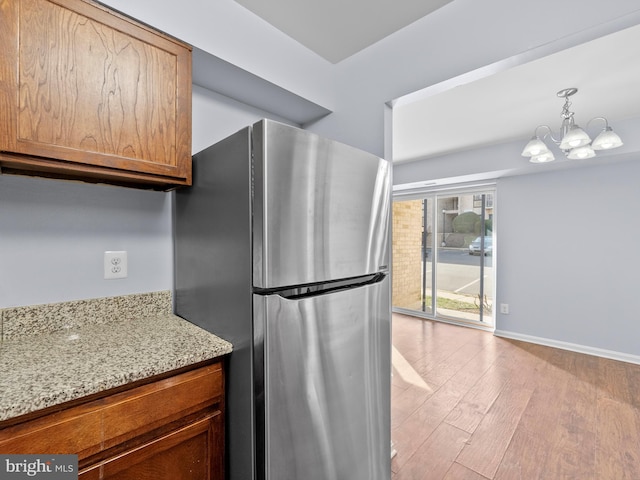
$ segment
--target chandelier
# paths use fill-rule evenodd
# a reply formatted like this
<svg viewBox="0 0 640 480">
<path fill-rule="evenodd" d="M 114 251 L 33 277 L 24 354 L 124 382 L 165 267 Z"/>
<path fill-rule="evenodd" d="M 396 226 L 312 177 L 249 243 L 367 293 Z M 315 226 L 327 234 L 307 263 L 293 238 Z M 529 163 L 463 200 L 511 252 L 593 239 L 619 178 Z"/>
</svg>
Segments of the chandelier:
<svg viewBox="0 0 640 480">
<path fill-rule="evenodd" d="M 604 121 L 604 128 L 592 142 L 587 132 L 574 122 L 574 113 L 569 110 L 571 103 L 568 98 L 578 92 L 578 88 L 568 88 L 557 92 L 557 96 L 566 99 L 561 113 L 562 121 L 559 140 L 555 138 L 551 128 L 547 125 L 540 125 L 535 129 L 534 134 L 523 150 L 522 156 L 529 157 L 531 163 L 546 163 L 554 160 L 555 156 L 543 140 L 548 137 L 558 146 L 569 159 L 586 159 L 596 156 L 596 150 L 604 150 L 616 148 L 623 145 L 621 139 L 610 127 L 606 118 L 602 117 L 596 117 L 590 120 L 587 125 L 596 120 Z M 548 131 L 541 137 L 538 132 L 541 128 Z"/>
</svg>

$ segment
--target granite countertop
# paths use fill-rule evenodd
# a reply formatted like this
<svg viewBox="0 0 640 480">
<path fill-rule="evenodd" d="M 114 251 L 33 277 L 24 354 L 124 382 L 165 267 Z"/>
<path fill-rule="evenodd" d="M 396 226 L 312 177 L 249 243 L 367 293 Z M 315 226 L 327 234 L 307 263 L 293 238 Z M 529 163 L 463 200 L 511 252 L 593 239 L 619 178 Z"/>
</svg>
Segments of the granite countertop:
<svg viewBox="0 0 640 480">
<path fill-rule="evenodd" d="M 32 335 L 6 339 L 0 345 L 0 421 L 8 419 L 160 374 L 228 354 L 233 350 L 231 344 L 171 313 L 137 318 L 116 319 L 105 323 L 83 325 L 64 331 L 49 332 Z"/>
</svg>

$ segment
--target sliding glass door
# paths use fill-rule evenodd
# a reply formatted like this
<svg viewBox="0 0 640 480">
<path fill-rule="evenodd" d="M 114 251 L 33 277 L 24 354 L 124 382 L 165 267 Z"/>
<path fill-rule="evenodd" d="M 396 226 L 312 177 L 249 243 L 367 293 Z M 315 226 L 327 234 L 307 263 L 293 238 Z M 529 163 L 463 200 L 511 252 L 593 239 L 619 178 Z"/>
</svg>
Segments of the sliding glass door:
<svg viewBox="0 0 640 480">
<path fill-rule="evenodd" d="M 393 304 L 395 310 L 417 314 L 432 318 L 493 325 L 494 247 L 493 234 L 494 194 L 492 189 L 442 193 L 425 194 L 407 199 L 401 198 L 394 199 L 393 252 Z"/>
</svg>

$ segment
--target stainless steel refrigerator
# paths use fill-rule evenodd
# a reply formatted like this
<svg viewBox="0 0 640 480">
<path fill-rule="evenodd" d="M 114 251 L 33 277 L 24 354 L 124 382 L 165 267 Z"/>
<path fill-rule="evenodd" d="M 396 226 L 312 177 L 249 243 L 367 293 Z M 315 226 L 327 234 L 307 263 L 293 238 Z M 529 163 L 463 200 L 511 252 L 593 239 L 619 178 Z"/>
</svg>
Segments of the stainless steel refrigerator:
<svg viewBox="0 0 640 480">
<path fill-rule="evenodd" d="M 390 284 L 389 276 L 390 194 L 391 167 L 387 161 L 356 149 L 277 122 L 263 119 L 193 156 L 193 186 L 175 192 L 175 313 L 233 343 L 234 350 L 228 360 L 226 410 L 227 478 L 234 480 L 388 480 L 390 476 Z"/>
</svg>

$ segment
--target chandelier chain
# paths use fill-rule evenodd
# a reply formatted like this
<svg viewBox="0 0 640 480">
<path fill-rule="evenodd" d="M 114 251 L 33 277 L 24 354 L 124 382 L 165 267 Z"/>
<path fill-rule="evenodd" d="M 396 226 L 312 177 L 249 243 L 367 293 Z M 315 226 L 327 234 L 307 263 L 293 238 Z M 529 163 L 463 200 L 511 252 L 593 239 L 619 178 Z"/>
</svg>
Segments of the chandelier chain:
<svg viewBox="0 0 640 480">
<path fill-rule="evenodd" d="M 572 104 L 572 102 L 570 102 L 568 97 L 565 97 L 565 101 L 562 112 L 561 111 L 561 116 L 564 120 L 568 120 L 573 118 L 575 112 L 571 112 L 569 109 Z"/>
</svg>

